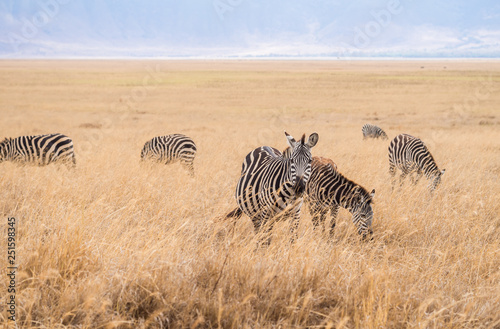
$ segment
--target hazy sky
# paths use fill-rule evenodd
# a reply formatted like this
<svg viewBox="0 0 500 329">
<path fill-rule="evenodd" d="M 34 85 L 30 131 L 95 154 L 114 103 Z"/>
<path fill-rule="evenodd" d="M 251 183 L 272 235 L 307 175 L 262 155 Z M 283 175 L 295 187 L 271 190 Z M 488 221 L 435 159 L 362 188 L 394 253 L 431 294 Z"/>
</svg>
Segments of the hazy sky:
<svg viewBox="0 0 500 329">
<path fill-rule="evenodd" d="M 40 0 L 0 0 L 0 57 L 158 57 L 189 56 L 193 57 L 296 56 L 323 56 L 346 57 L 355 56 L 500 57 L 500 0 L 459 1 L 442 0 L 363 0 L 359 1 L 295 0 L 283 1 L 269 0 Z"/>
</svg>

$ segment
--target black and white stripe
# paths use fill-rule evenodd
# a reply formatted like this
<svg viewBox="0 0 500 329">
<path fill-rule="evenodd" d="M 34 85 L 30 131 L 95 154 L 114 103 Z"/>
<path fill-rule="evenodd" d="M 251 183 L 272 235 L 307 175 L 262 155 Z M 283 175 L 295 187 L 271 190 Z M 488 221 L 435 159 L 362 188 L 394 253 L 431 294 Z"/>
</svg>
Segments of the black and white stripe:
<svg viewBox="0 0 500 329">
<path fill-rule="evenodd" d="M 53 162 L 71 163 L 76 164 L 74 152 L 73 141 L 67 136 L 60 134 L 45 134 L 47 135 L 23 136 L 15 138 L 7 138 L 0 143 L 0 162 L 5 161 L 11 161 L 21 163 L 30 163 L 43 166 Z"/>
<path fill-rule="evenodd" d="M 376 139 L 380 138 L 385 140 L 389 139 L 386 133 L 379 127 L 375 125 L 367 124 L 366 124 L 362 127 L 363 139 L 370 138 L 376 138 Z"/>
<path fill-rule="evenodd" d="M 251 218 L 257 233 L 265 224 L 270 231 L 276 216 L 290 212 L 293 217 L 291 228 L 292 232 L 297 228 L 303 196 L 311 170 L 311 148 L 315 146 L 318 140 L 318 134 L 313 132 L 305 142 L 305 135 L 298 141 L 285 132 L 290 147 L 282 153 L 275 149 L 267 146 L 259 147 L 248 154 L 242 166 L 242 172 L 236 190 L 235 196 L 239 207 L 229 214 L 228 217 L 240 217 L 243 212 Z"/>
<path fill-rule="evenodd" d="M 192 175 L 194 174 L 194 170 L 193 163 L 197 150 L 195 143 L 191 138 L 181 134 L 173 134 L 169 135 L 156 137 L 145 143 L 145 144 L 141 152 L 141 160 L 151 160 L 166 164 L 178 161 L 189 170 Z"/>
<path fill-rule="evenodd" d="M 430 181 L 430 186 L 431 192 L 440 184 L 442 175 L 444 174 L 445 170 L 440 171 L 433 157 L 421 139 L 412 136 L 407 134 L 400 134 L 393 139 L 389 147 L 389 171 L 392 177 L 394 178 L 397 169 L 401 169 L 400 183 L 402 183 L 405 177 L 410 174 L 416 173 L 416 179 L 411 177 L 415 185 L 424 174 Z M 395 183 L 393 178 L 393 188 Z"/>
<path fill-rule="evenodd" d="M 372 233 L 371 227 L 373 219 L 372 200 L 376 190 L 374 190 L 369 194 L 366 189 L 345 177 L 337 171 L 337 167 L 333 161 L 329 159 L 318 157 L 314 157 L 311 164 L 311 176 L 306 188 L 306 198 L 313 220 L 314 226 L 324 225 L 326 215 L 330 210 L 331 216 L 331 234 L 333 231 L 339 207 L 347 209 L 352 215 L 352 219 L 357 228 L 358 233 L 364 236 Z"/>
</svg>

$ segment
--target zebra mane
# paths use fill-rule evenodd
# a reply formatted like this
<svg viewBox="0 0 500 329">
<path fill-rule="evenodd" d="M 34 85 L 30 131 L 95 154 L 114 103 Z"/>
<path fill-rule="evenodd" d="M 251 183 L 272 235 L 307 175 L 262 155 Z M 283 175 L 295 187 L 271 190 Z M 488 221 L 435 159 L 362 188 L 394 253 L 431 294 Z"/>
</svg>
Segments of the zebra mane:
<svg viewBox="0 0 500 329">
<path fill-rule="evenodd" d="M 353 202 L 351 201 L 356 201 L 359 196 L 359 200 L 364 199 L 366 203 L 370 204 L 374 203 L 373 199 L 370 193 L 362 186 L 351 180 L 347 178 L 343 175 L 337 170 L 335 168 L 334 172 L 344 180 L 343 185 L 353 186 L 350 194 L 350 198 L 349 198 L 344 201 Z"/>
<path fill-rule="evenodd" d="M 334 161 L 328 158 L 321 157 L 317 156 L 314 156 L 312 159 L 312 164 L 313 166 L 324 167 L 330 168 L 330 169 L 335 171 L 337 170 L 337 166 Z"/>
<path fill-rule="evenodd" d="M 354 194 L 360 194 L 366 201 L 366 203 L 373 204 L 374 202 L 372 197 L 370 193 L 362 186 L 352 181 L 349 181 L 354 184 L 355 184 L 354 190 L 355 190 Z"/>
<path fill-rule="evenodd" d="M 362 186 L 344 176 L 343 174 L 338 171 L 337 166 L 331 159 L 320 157 L 314 156 L 312 162 L 313 170 L 318 170 L 329 177 L 328 179 L 332 179 L 332 181 L 336 181 L 343 186 L 347 188 L 352 192 L 343 196 L 349 196 L 343 200 L 343 202 L 352 202 L 357 197 L 364 198 L 365 202 L 373 204 L 373 199 L 368 191 Z"/>
<path fill-rule="evenodd" d="M 292 151 L 291 147 L 287 147 L 282 153 L 283 154 L 283 158 L 288 159 L 291 157 L 292 153 Z"/>
<path fill-rule="evenodd" d="M 423 169 L 425 174 L 437 173 L 441 172 L 440 171 L 436 162 L 432 154 L 429 150 L 426 144 L 421 140 L 420 140 L 427 153 L 427 158 L 429 159 L 426 164 L 426 165 Z"/>
<path fill-rule="evenodd" d="M 9 143 L 12 139 L 13 138 L 5 138 L 4 140 L 0 142 L 0 147 L 3 146 L 4 146 Z"/>
</svg>

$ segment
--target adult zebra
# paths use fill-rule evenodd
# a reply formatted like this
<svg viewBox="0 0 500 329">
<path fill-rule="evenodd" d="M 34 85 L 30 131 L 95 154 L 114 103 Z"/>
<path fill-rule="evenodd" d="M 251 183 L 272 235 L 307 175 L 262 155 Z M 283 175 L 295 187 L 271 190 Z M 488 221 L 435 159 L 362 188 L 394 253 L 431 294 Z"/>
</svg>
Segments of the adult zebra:
<svg viewBox="0 0 500 329">
<path fill-rule="evenodd" d="M 0 142 L 0 162 L 5 161 L 11 161 L 19 163 L 30 163 L 42 166 L 53 162 L 68 163 L 76 164 L 73 145 L 73 141 L 68 137 L 62 134 L 52 134 L 29 136 L 23 136 L 15 138 L 7 138 Z"/>
<path fill-rule="evenodd" d="M 326 215 L 330 210 L 331 216 L 331 227 L 330 234 L 332 234 L 334 229 L 339 207 L 347 209 L 352 215 L 352 221 L 357 226 L 357 230 L 364 238 L 369 234 L 373 233 L 371 227 L 373 218 L 372 201 L 375 193 L 375 189 L 368 193 L 366 189 L 345 177 L 337 171 L 337 167 L 333 161 L 329 159 L 320 157 L 313 157 L 311 165 L 311 176 L 306 188 L 306 202 L 309 206 L 314 226 L 324 225 Z"/>
<path fill-rule="evenodd" d="M 141 152 L 141 160 L 151 160 L 166 164 L 178 161 L 189 171 L 191 175 L 194 175 L 194 170 L 193 163 L 197 150 L 195 143 L 190 137 L 180 134 L 173 134 L 169 135 L 156 137 L 145 143 L 145 144 Z"/>
<path fill-rule="evenodd" d="M 257 148 L 248 154 L 243 162 L 241 176 L 238 183 L 235 194 L 238 207 L 226 216 L 240 218 L 243 212 L 250 217 L 257 233 L 265 225 L 271 231 L 276 216 L 286 214 L 290 212 L 293 216 L 293 221 L 291 227 L 292 234 L 297 227 L 305 189 L 311 172 L 311 148 L 317 144 L 319 137 L 317 133 L 311 134 L 306 143 L 304 134 L 298 142 L 285 131 L 289 147 L 282 154 L 279 150 L 266 146 Z"/>
<path fill-rule="evenodd" d="M 376 139 L 380 138 L 384 140 L 387 140 L 388 138 L 387 134 L 379 127 L 375 125 L 367 124 L 366 124 L 362 127 L 363 139 L 372 138 L 376 138 Z"/>
<path fill-rule="evenodd" d="M 424 174 L 430 181 L 429 187 L 432 192 L 441 183 L 441 176 L 444 174 L 445 170 L 440 171 L 433 157 L 421 139 L 412 136 L 407 134 L 400 134 L 391 141 L 389 148 L 389 170 L 390 174 L 393 178 L 393 187 L 394 189 L 396 169 L 399 168 L 402 172 L 400 179 L 400 184 L 408 174 L 412 174 L 416 172 L 417 177 L 415 181 L 412 176 L 411 178 L 415 185 Z"/>
</svg>

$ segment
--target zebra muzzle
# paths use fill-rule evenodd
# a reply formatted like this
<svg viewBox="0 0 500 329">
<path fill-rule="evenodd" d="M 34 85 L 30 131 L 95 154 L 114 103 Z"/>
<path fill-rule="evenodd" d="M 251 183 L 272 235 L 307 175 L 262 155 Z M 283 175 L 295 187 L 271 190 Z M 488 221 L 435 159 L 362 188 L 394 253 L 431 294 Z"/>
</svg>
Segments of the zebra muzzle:
<svg viewBox="0 0 500 329">
<path fill-rule="evenodd" d="M 306 185 L 306 181 L 303 176 L 296 182 L 294 189 L 295 194 L 299 196 L 301 196 L 305 191 Z"/>
</svg>

